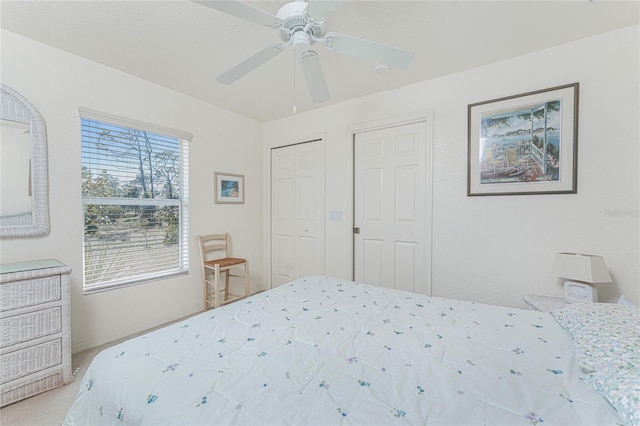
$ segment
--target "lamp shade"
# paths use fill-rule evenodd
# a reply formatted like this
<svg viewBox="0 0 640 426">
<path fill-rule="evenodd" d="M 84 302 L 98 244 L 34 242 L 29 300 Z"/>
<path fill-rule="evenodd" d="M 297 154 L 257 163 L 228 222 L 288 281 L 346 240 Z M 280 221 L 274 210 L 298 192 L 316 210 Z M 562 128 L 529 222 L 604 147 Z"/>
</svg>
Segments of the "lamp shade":
<svg viewBox="0 0 640 426">
<path fill-rule="evenodd" d="M 552 269 L 552 273 L 557 276 L 568 279 L 589 283 L 608 283 L 612 281 L 611 277 L 606 266 L 602 256 L 571 253 L 557 253 L 555 257 Z"/>
</svg>

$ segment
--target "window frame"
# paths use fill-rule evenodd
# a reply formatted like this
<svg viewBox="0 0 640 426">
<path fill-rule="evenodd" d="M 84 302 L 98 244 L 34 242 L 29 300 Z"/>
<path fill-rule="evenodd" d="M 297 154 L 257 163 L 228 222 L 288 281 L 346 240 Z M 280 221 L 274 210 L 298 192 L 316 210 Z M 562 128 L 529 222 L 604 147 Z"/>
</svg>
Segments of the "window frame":
<svg viewBox="0 0 640 426">
<path fill-rule="evenodd" d="M 189 273 L 190 256 L 189 243 L 189 145 L 194 135 L 190 133 L 139 121 L 81 107 L 79 110 L 81 131 L 84 127 L 84 120 L 91 121 L 154 134 L 179 140 L 179 158 L 180 182 L 179 199 L 159 198 L 90 197 L 82 195 L 83 217 L 83 266 L 82 270 L 83 288 L 83 294 L 88 294 L 111 290 L 169 278 Z M 136 206 L 151 205 L 160 207 L 171 206 L 177 206 L 179 211 L 178 225 L 179 226 L 177 268 L 145 274 L 140 273 L 125 277 L 111 279 L 97 283 L 87 284 L 86 279 L 86 267 L 85 204 L 101 205 Z M 81 150 L 85 150 L 82 146 L 83 136 L 81 136 Z M 84 156 L 80 164 L 84 167 Z"/>
</svg>

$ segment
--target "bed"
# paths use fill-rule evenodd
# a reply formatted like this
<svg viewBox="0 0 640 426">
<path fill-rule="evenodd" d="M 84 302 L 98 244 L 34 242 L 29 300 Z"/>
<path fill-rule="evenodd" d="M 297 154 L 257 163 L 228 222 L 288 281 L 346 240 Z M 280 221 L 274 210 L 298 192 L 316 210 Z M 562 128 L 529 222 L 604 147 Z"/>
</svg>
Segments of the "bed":
<svg viewBox="0 0 640 426">
<path fill-rule="evenodd" d="M 619 361 L 625 364 L 624 380 L 637 367 L 640 319 L 637 307 L 619 308 L 632 334 L 617 336 L 627 340 L 621 349 L 628 357 L 611 356 L 611 351 L 602 359 L 588 353 L 579 358 L 576 340 L 585 322 L 578 305 L 551 314 L 420 295 L 320 276 L 304 278 L 226 306 L 199 314 L 188 319 L 106 349 L 95 357 L 80 384 L 80 391 L 65 420 L 65 425 L 128 424 L 167 425 L 235 424 L 240 425 L 324 425 L 337 424 L 370 425 L 414 424 L 459 425 L 489 424 L 494 425 L 609 425 L 632 424 L 637 402 L 608 399 L 605 382 L 597 373 Z M 583 339 L 589 347 L 595 338 L 609 339 L 611 334 L 596 336 L 589 332 Z M 640 384 L 632 381 L 624 395 Z M 594 359 L 604 364 L 588 364 Z"/>
</svg>

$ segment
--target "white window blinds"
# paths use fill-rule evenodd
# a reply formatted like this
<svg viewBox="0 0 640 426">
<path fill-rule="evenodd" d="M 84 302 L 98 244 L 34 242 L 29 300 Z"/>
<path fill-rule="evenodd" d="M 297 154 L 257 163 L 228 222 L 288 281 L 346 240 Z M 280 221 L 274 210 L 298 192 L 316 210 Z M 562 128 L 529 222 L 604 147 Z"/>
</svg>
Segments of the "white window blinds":
<svg viewBox="0 0 640 426">
<path fill-rule="evenodd" d="M 81 109 L 82 159 L 82 190 L 84 213 L 84 292 L 91 292 L 170 276 L 188 272 L 188 146 L 189 134 L 89 110 Z"/>
</svg>

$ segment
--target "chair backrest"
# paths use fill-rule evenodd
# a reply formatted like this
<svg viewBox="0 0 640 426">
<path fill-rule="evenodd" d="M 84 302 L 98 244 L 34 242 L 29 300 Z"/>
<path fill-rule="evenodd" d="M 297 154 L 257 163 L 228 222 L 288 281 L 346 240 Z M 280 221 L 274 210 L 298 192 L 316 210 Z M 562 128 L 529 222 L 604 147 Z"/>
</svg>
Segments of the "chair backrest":
<svg viewBox="0 0 640 426">
<path fill-rule="evenodd" d="M 198 236 L 200 247 L 200 251 L 203 263 L 210 260 L 230 257 L 230 237 L 228 232 L 223 234 L 216 234 L 202 235 Z"/>
</svg>

